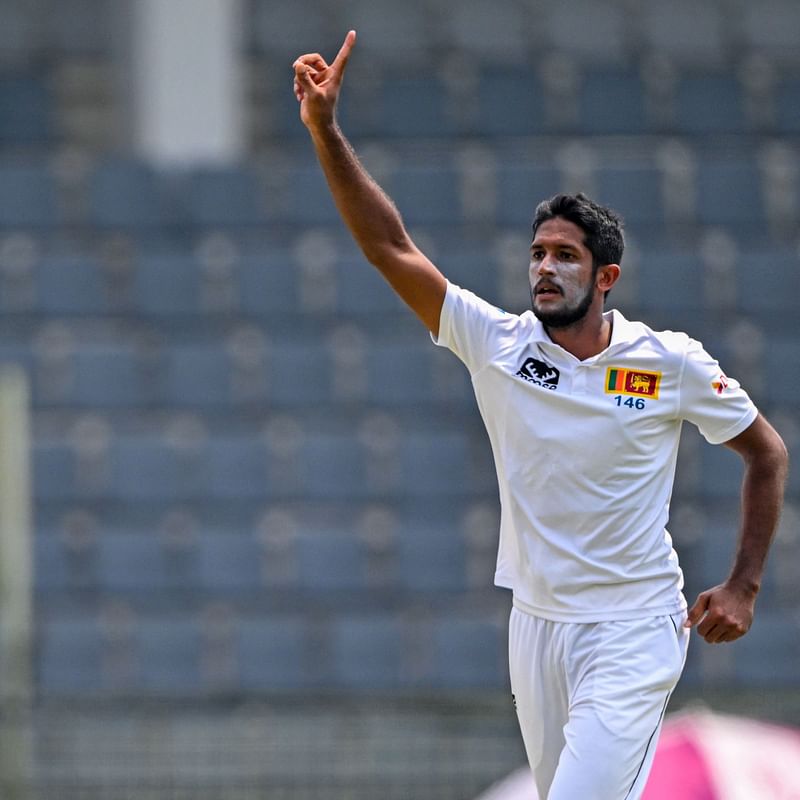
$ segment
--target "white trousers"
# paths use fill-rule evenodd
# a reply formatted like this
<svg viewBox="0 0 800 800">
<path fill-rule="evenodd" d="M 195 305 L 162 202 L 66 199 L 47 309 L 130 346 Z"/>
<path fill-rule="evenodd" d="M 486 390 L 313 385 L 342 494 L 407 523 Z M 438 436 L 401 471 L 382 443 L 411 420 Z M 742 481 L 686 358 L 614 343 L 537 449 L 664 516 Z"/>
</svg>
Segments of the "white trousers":
<svg viewBox="0 0 800 800">
<path fill-rule="evenodd" d="M 684 666 L 690 632 L 683 627 L 685 612 L 661 617 L 587 624 L 555 622 L 533 616 L 513 607 L 509 631 L 509 655 L 511 686 L 528 760 L 533 771 L 540 800 L 638 800 L 642 794 L 652 762 L 667 702 Z"/>
</svg>

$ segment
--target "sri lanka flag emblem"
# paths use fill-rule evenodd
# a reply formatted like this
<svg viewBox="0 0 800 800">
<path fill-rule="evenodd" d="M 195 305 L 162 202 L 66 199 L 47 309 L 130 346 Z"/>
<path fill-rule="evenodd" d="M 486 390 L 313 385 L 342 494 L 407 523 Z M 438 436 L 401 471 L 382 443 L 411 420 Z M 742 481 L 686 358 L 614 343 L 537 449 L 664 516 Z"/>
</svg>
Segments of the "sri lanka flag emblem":
<svg viewBox="0 0 800 800">
<path fill-rule="evenodd" d="M 618 367 L 609 367 L 606 374 L 605 393 L 620 394 L 658 399 L 662 373 L 640 370 L 635 370 Z"/>
</svg>

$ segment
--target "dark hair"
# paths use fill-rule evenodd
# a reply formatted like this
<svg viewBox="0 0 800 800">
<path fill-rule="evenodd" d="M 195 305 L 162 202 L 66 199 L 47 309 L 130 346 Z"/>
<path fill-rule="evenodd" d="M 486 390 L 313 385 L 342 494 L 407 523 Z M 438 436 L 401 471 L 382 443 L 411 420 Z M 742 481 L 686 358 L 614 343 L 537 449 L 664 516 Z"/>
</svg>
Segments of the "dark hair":
<svg viewBox="0 0 800 800">
<path fill-rule="evenodd" d="M 592 254 L 594 268 L 608 264 L 620 264 L 624 249 L 623 222 L 620 216 L 611 209 L 597 204 L 581 192 L 576 195 L 558 194 L 547 200 L 541 202 L 536 209 L 532 226 L 534 238 L 539 226 L 544 222 L 557 217 L 563 218 L 573 223 L 582 229 L 585 235 L 585 244 Z"/>
</svg>

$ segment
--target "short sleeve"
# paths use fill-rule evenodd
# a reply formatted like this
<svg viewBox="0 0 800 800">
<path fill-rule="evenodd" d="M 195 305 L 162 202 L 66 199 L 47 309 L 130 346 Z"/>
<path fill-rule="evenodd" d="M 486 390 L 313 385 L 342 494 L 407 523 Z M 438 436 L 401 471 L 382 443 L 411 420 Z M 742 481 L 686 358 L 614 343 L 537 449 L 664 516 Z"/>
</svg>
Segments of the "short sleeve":
<svg viewBox="0 0 800 800">
<path fill-rule="evenodd" d="M 479 371 L 503 350 L 505 344 L 509 343 L 520 320 L 518 316 L 506 312 L 492 305 L 471 292 L 449 282 L 442 308 L 438 337 L 430 336 L 436 345 L 446 347 L 461 359 L 473 375 Z"/>
<path fill-rule="evenodd" d="M 680 416 L 698 427 L 704 438 L 711 444 L 718 444 L 728 441 L 742 432 L 754 421 L 759 411 L 737 381 L 725 375 L 716 360 L 708 354 L 699 342 L 689 338 L 680 389 Z"/>
</svg>

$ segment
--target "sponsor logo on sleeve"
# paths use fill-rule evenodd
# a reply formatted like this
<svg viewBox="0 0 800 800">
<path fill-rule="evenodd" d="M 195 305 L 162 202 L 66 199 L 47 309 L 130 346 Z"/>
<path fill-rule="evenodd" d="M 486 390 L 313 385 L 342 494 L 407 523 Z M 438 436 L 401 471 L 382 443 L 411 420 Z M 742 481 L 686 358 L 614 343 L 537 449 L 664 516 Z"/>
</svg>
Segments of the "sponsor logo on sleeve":
<svg viewBox="0 0 800 800">
<path fill-rule="evenodd" d="M 516 373 L 516 376 L 520 377 L 533 384 L 551 390 L 555 390 L 559 382 L 560 372 L 557 368 L 541 360 L 533 358 L 527 358 Z"/>
<path fill-rule="evenodd" d="M 716 380 L 712 381 L 711 385 L 713 389 L 717 395 L 722 395 L 725 390 L 729 387 L 729 379 L 723 374 L 725 373 L 720 373 Z"/>
<path fill-rule="evenodd" d="M 605 392 L 609 394 L 626 395 L 658 399 L 662 373 L 642 370 L 636 370 L 619 367 L 608 367 L 606 375 Z"/>
</svg>

